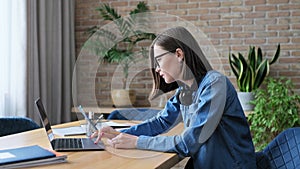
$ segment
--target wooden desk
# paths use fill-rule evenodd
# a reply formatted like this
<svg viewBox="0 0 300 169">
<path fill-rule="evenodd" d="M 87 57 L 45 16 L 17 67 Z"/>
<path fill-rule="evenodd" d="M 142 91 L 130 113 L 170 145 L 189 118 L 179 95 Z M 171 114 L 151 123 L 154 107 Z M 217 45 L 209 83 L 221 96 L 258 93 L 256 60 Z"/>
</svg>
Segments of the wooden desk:
<svg viewBox="0 0 300 169">
<path fill-rule="evenodd" d="M 132 149 L 115 149 L 114 148 L 115 152 L 101 151 L 95 151 L 61 152 L 68 155 L 68 162 L 66 163 L 50 165 L 40 166 L 35 168 L 50 169 L 64 168 L 79 169 L 86 169 L 93 168 L 106 169 L 110 168 L 115 169 L 141 169 L 139 168 L 148 169 L 158 168 L 161 169 L 166 168 L 170 168 L 181 160 L 177 154 L 173 153 L 165 153 Z M 2 137 L 0 137 L 0 149 L 15 148 L 24 146 L 35 145 L 39 145 L 45 148 L 50 148 L 50 144 L 47 138 L 44 128 L 39 129 L 11 135 Z M 169 132 L 168 131 L 168 135 L 172 135 L 181 132 L 183 128 L 183 124 L 180 124 L 177 126 Z M 64 127 L 80 125 L 78 121 L 76 122 L 68 123 L 55 126 L 52 128 L 60 127 Z M 127 155 L 125 154 L 134 155 L 137 157 L 148 157 L 146 158 L 132 158 L 124 157 Z M 114 153 L 120 153 L 123 155 L 114 155 Z"/>
<path fill-rule="evenodd" d="M 106 107 L 84 107 L 84 110 L 87 112 L 92 111 L 90 112 L 98 113 L 109 114 L 113 111 L 116 110 L 127 109 L 129 108 L 122 108 Z M 137 109 L 140 108 L 144 108 L 159 109 L 159 110 L 164 108 L 156 107 L 132 107 Z M 73 113 L 79 112 L 78 108 L 76 107 L 72 107 L 71 112 L 75 112 Z"/>
</svg>

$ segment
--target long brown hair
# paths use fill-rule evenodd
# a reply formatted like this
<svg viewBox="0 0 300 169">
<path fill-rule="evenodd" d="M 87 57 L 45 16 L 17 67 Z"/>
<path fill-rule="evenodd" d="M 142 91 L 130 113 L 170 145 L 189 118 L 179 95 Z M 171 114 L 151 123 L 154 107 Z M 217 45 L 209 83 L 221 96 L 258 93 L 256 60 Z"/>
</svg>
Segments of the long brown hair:
<svg viewBox="0 0 300 169">
<path fill-rule="evenodd" d="M 173 51 L 178 48 L 182 49 L 185 55 L 184 61 L 183 78 L 184 80 L 188 80 L 193 78 L 200 79 L 210 70 L 213 69 L 209 63 L 203 53 L 197 42 L 189 31 L 183 27 L 174 27 L 176 28 L 171 28 L 162 33 L 155 38 L 150 47 L 149 57 L 150 59 L 150 67 L 154 82 L 152 91 L 148 99 L 153 99 L 160 95 L 160 94 L 168 92 L 173 90 L 182 85 L 177 82 L 174 82 L 169 84 L 165 83 L 164 79 L 155 71 L 156 66 L 157 66 L 154 60 L 154 52 L 153 48 L 155 44 L 161 47 L 167 51 Z"/>
</svg>

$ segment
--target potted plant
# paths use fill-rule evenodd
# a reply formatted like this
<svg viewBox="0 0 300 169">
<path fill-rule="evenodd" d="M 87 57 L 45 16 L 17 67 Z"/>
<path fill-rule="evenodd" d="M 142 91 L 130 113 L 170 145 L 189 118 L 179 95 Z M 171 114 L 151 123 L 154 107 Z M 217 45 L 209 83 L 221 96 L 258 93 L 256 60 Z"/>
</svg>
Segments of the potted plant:
<svg viewBox="0 0 300 169">
<path fill-rule="evenodd" d="M 286 78 L 282 77 L 278 79 L 268 77 L 264 83 L 266 84 L 266 89 L 258 89 L 254 91 L 254 95 L 255 99 L 251 103 L 255 104 L 254 113 L 248 114 L 248 121 L 249 119 L 251 133 L 253 134 L 253 141 L 257 150 L 259 151 L 262 149 L 274 138 L 282 131 L 288 128 L 298 126 L 300 125 L 300 95 L 297 95 L 293 90 L 293 83 Z"/>
<path fill-rule="evenodd" d="M 136 8 L 130 11 L 129 16 L 123 16 L 119 15 L 117 11 L 112 7 L 107 4 L 103 4 L 97 8 L 101 17 L 106 21 L 110 21 L 109 24 L 101 27 L 95 26 L 87 30 L 91 38 L 86 42 L 84 46 L 91 50 L 98 56 L 99 56 L 99 60 L 108 63 L 117 63 L 122 66 L 123 72 L 122 85 L 122 89 L 112 89 L 112 98 L 115 106 L 119 107 L 128 106 L 132 104 L 135 99 L 134 90 L 128 89 L 127 84 L 128 77 L 129 73 L 129 68 L 140 59 L 145 59 L 148 55 L 148 51 L 143 47 L 137 47 L 139 42 L 146 40 L 153 40 L 157 36 L 153 33 L 147 32 L 144 31 L 148 24 L 146 17 L 141 17 L 143 13 L 148 12 L 149 8 L 145 2 L 139 2 L 136 7 Z"/>
<path fill-rule="evenodd" d="M 280 51 L 280 44 L 278 44 L 276 52 L 270 61 L 267 59 L 263 59 L 263 54 L 260 46 L 256 51 L 254 46 L 250 46 L 248 52 L 248 56 L 247 60 L 241 53 L 238 53 L 237 57 L 235 54 L 229 54 L 229 60 L 230 66 L 233 72 L 236 77 L 237 83 L 237 85 L 239 89 L 238 95 L 241 102 L 242 106 L 245 111 L 252 110 L 253 110 L 254 105 L 250 104 L 250 100 L 253 100 L 253 96 L 252 91 L 256 90 L 261 85 L 265 78 L 269 73 L 269 69 L 270 65 L 276 62 L 279 57 Z"/>
</svg>

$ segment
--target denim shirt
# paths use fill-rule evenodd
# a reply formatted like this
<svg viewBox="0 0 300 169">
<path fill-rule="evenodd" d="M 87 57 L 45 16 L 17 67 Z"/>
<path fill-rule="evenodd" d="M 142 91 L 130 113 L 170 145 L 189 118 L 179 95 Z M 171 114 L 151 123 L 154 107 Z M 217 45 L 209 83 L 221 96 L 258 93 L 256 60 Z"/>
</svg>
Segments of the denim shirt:
<svg viewBox="0 0 300 169">
<path fill-rule="evenodd" d="M 226 76 L 223 75 L 216 71 L 212 70 L 207 73 L 200 83 L 197 91 L 193 92 L 193 103 L 188 106 L 181 105 L 178 98 L 181 88 L 178 88 L 174 96 L 168 100 L 163 110 L 156 116 L 140 124 L 125 130 L 122 132 L 139 136 L 137 143 L 137 148 L 142 149 L 167 152 L 175 152 L 182 156 L 190 156 L 193 160 L 194 168 L 201 169 L 256 169 L 255 152 L 248 124 L 245 116 L 237 96 L 235 89 Z M 180 135 L 168 136 L 162 136 L 158 134 L 166 132 L 175 126 L 183 120 L 185 130 Z"/>
</svg>

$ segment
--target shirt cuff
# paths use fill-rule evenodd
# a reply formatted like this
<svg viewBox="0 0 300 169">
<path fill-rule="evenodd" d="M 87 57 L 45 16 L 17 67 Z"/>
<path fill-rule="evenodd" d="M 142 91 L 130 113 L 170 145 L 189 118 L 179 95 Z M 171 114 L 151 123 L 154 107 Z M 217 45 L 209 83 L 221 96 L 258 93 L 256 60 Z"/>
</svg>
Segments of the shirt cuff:
<svg viewBox="0 0 300 169">
<path fill-rule="evenodd" d="M 148 142 L 150 137 L 148 136 L 139 136 L 137 142 L 137 149 L 148 149 L 149 147 Z"/>
</svg>

